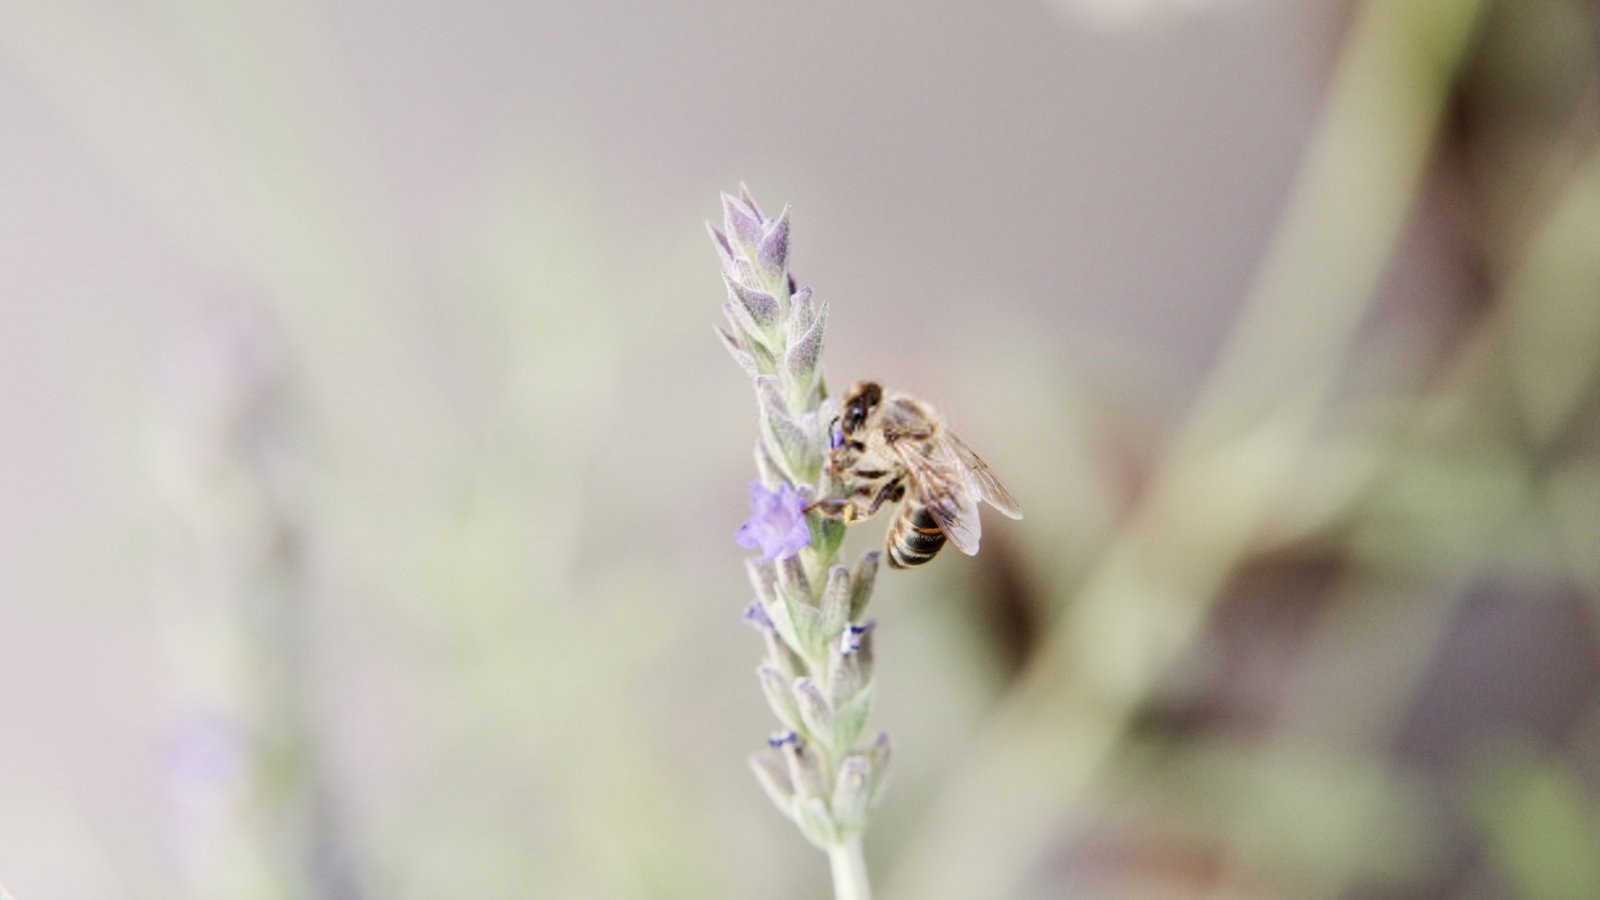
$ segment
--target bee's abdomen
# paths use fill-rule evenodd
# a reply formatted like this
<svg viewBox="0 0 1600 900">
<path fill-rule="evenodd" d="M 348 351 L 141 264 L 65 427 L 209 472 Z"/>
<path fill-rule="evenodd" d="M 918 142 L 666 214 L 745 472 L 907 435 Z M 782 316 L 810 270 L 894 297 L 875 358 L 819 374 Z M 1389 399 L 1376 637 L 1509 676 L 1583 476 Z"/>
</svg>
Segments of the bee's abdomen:
<svg viewBox="0 0 1600 900">
<path fill-rule="evenodd" d="M 902 508 L 889 532 L 887 543 L 887 554 L 891 568 L 904 568 L 924 564 L 933 558 L 946 541 L 946 537 L 923 503 L 909 500 Z"/>
</svg>

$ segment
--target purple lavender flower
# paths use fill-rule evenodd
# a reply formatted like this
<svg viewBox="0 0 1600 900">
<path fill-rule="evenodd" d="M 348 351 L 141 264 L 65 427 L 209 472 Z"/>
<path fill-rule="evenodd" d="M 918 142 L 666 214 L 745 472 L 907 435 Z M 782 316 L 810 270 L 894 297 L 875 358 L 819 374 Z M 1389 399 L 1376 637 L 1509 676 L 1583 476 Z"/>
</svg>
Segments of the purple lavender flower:
<svg viewBox="0 0 1600 900">
<path fill-rule="evenodd" d="M 743 620 L 759 630 L 765 631 L 774 628 L 772 621 L 759 601 L 751 601 L 743 613 Z"/>
<path fill-rule="evenodd" d="M 769 747 L 749 757 L 755 776 L 771 800 L 811 843 L 828 853 L 837 897 L 858 900 L 871 896 L 861 847 L 867 812 L 879 794 L 888 753 L 855 746 L 870 708 L 872 645 L 868 623 L 858 622 L 868 600 L 879 553 L 868 553 L 852 574 L 836 561 L 843 525 L 822 521 L 814 544 L 804 510 L 812 497 L 805 486 L 821 481 L 829 451 L 846 441 L 822 381 L 820 358 L 828 307 L 789 273 L 790 229 L 788 209 L 770 219 L 742 188 L 738 197 L 723 195 L 723 230 L 708 226 L 725 282 L 724 325 L 716 329 L 720 341 L 752 381 L 757 400 L 759 433 L 754 455 L 761 482 L 750 485 L 751 513 L 736 534 L 738 544 L 761 552 L 761 560 L 746 559 L 756 599 L 745 610 L 744 619 L 760 631 L 766 653 L 756 672 L 764 698 L 786 730 L 769 738 Z M 792 558 L 809 545 L 812 551 L 804 567 Z"/>
<path fill-rule="evenodd" d="M 791 485 L 781 483 L 776 491 L 769 490 L 757 481 L 750 484 L 751 516 L 738 530 L 735 541 L 742 547 L 762 550 L 764 562 L 792 557 L 810 543 L 810 533 L 804 513 L 806 502 L 805 496 Z"/>
<path fill-rule="evenodd" d="M 861 624 L 849 623 L 840 636 L 839 648 L 841 653 L 847 655 L 859 651 L 867 635 L 875 626 L 876 620 L 870 620 Z"/>
</svg>

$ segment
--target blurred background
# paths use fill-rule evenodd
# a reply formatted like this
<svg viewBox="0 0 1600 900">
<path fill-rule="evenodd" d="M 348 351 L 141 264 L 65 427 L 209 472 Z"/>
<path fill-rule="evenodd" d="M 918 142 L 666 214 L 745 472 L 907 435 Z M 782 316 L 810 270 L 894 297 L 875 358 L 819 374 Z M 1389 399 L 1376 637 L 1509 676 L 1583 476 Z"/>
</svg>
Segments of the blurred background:
<svg viewBox="0 0 1600 900">
<path fill-rule="evenodd" d="M 0 6 L 0 415 L 0 880 L 21 900 L 41 898 L 828 897 L 826 864 L 768 804 L 743 762 L 773 726 L 752 676 L 760 642 L 738 619 L 749 593 L 732 533 L 745 515 L 756 404 L 712 334 L 723 292 L 702 224 L 742 179 L 769 210 L 793 203 L 792 269 L 832 305 L 824 364 L 835 388 L 869 376 L 930 399 L 1015 490 L 1028 519 L 988 518 L 983 553 L 879 577 L 875 724 L 895 737 L 894 781 L 867 839 L 881 898 L 1600 896 L 1600 3 L 1589 1 L 1030 0 L 1016 3 L 497 4 L 10 1 Z M 850 556 L 880 544 L 883 521 L 851 531 Z"/>
</svg>

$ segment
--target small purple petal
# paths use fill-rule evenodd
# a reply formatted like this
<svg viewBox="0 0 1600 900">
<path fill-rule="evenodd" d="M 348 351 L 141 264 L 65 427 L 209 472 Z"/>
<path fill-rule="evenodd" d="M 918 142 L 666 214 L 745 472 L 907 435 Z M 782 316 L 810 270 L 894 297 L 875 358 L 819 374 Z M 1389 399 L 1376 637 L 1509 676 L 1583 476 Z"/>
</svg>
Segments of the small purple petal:
<svg viewBox="0 0 1600 900">
<path fill-rule="evenodd" d="M 735 538 L 738 544 L 749 549 L 758 549 L 762 546 L 760 540 L 757 536 L 758 532 L 754 522 L 746 522 L 737 530 Z"/>
<path fill-rule="evenodd" d="M 757 203 L 746 185 L 741 181 L 739 194 L 741 201 L 754 211 L 758 218 L 764 221 L 766 217 Z"/>
<path fill-rule="evenodd" d="M 731 269 L 724 268 L 724 274 L 736 281 L 743 283 L 752 284 L 759 281 L 756 271 L 750 261 L 742 256 L 737 256 Z"/>
<path fill-rule="evenodd" d="M 792 558 L 803 547 L 810 544 L 810 534 L 804 514 L 806 497 L 789 484 L 780 484 L 776 490 L 769 490 L 758 481 L 750 484 L 751 516 L 736 532 L 735 539 L 740 546 L 763 551 L 763 562 Z"/>
<path fill-rule="evenodd" d="M 713 241 L 724 270 L 732 269 L 734 263 L 734 253 L 724 234 L 707 222 L 705 226 Z"/>
<path fill-rule="evenodd" d="M 860 650 L 862 642 L 867 634 L 875 627 L 875 620 L 870 620 L 860 625 L 850 624 L 841 635 L 839 649 L 841 653 L 847 655 Z"/>
<path fill-rule="evenodd" d="M 725 276 L 725 281 L 729 298 L 738 301 L 750 316 L 751 320 L 760 328 L 764 330 L 777 324 L 780 314 L 779 302 L 769 293 L 750 287 Z"/>
<path fill-rule="evenodd" d="M 802 547 L 809 545 L 810 541 L 810 531 L 803 514 L 797 514 L 791 527 L 786 536 L 785 546 L 794 548 L 786 556 L 792 556 Z"/>
<path fill-rule="evenodd" d="M 774 627 L 772 622 L 765 610 L 758 601 L 752 601 L 745 609 L 742 616 L 743 620 L 762 631 L 770 630 Z"/>
<path fill-rule="evenodd" d="M 722 197 L 724 213 L 724 228 L 729 240 L 747 248 L 754 248 L 760 243 L 762 236 L 762 228 L 759 213 L 747 206 L 740 200 L 724 193 Z"/>
<path fill-rule="evenodd" d="M 813 300 L 811 287 L 807 286 L 795 290 L 791 288 L 789 334 L 791 341 L 795 340 L 810 327 L 816 316 L 817 305 Z"/>
<path fill-rule="evenodd" d="M 756 252 L 756 265 L 770 275 L 776 275 L 784 270 L 787 260 L 789 233 L 789 208 L 786 206 L 778 218 L 767 226 Z"/>
</svg>

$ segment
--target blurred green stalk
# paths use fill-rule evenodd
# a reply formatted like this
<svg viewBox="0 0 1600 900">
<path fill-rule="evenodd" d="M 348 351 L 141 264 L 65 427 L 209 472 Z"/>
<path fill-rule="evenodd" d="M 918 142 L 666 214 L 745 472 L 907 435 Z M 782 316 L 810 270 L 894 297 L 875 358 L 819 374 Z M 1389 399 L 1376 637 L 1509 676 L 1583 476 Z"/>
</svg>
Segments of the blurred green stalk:
<svg viewBox="0 0 1600 900">
<path fill-rule="evenodd" d="M 888 883 L 890 897 L 1007 897 L 1029 865 L 1055 840 L 1065 811 L 1112 754 L 1139 703 L 1200 629 L 1214 597 L 1272 509 L 1309 444 L 1313 425 L 1414 201 L 1458 65 L 1470 45 L 1483 0 L 1386 0 L 1362 5 L 1338 71 L 1324 119 L 1233 335 L 1145 500 L 1106 552 L 1026 673 L 932 809 Z M 950 866 L 980 845 L 985 848 L 981 866 Z"/>
</svg>

